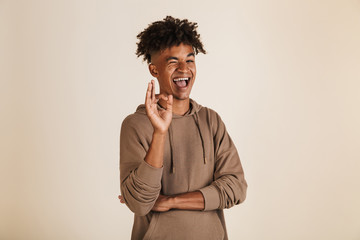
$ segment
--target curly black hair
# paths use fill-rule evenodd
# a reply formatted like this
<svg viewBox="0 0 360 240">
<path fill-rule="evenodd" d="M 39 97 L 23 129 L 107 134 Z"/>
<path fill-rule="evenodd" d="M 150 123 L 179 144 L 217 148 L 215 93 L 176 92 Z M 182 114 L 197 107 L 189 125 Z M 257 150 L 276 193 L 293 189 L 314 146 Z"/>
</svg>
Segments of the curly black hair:
<svg viewBox="0 0 360 240">
<path fill-rule="evenodd" d="M 136 53 L 137 57 L 143 56 L 143 60 L 149 63 L 151 62 L 151 54 L 165 49 L 173 46 L 177 46 L 181 43 L 187 44 L 192 46 L 196 55 L 200 52 L 205 54 L 206 52 L 200 39 L 200 34 L 196 32 L 197 24 L 198 23 L 190 22 L 186 19 L 182 20 L 168 16 L 161 21 L 157 21 L 152 23 L 143 31 L 136 36 L 140 40 L 137 44 L 137 49 Z"/>
</svg>

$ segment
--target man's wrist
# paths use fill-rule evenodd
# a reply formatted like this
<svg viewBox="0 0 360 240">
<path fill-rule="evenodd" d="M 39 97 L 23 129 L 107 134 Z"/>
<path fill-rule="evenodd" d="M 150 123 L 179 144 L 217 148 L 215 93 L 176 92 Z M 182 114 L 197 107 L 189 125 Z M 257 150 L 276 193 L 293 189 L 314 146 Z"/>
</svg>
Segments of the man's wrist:
<svg viewBox="0 0 360 240">
<path fill-rule="evenodd" d="M 169 196 L 168 201 L 168 203 L 170 207 L 170 209 L 177 209 L 179 208 L 178 204 L 178 200 L 176 195 L 172 196 Z"/>
<path fill-rule="evenodd" d="M 154 137 L 165 137 L 167 133 L 167 131 L 158 130 L 154 129 L 153 136 Z"/>
<path fill-rule="evenodd" d="M 203 210 L 205 205 L 204 198 L 201 192 L 200 191 L 196 191 L 194 192 L 189 192 L 187 193 L 170 196 L 168 199 L 168 204 L 172 209 L 193 210 Z"/>
</svg>

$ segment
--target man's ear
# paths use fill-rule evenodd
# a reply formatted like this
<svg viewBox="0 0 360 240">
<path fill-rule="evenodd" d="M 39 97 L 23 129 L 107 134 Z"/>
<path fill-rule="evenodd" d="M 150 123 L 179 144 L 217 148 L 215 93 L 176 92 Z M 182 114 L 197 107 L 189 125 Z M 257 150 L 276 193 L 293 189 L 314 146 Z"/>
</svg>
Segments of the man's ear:
<svg viewBox="0 0 360 240">
<path fill-rule="evenodd" d="M 149 64 L 148 68 L 149 66 L 149 72 L 150 72 L 152 76 L 157 78 L 159 74 L 158 75 L 158 71 L 155 65 L 153 64 Z"/>
</svg>

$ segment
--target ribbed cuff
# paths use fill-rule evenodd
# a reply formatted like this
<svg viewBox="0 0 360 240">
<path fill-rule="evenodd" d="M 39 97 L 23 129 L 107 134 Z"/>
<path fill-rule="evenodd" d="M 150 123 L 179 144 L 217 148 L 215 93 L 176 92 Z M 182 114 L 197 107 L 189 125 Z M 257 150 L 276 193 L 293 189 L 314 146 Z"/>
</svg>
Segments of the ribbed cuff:
<svg viewBox="0 0 360 240">
<path fill-rule="evenodd" d="M 135 173 L 136 176 L 143 181 L 149 185 L 154 186 L 159 186 L 161 183 L 162 174 L 163 170 L 163 167 L 159 168 L 154 167 L 143 161 L 137 169 Z"/>
<path fill-rule="evenodd" d="M 220 204 L 219 192 L 215 186 L 211 185 L 210 185 L 199 190 L 202 194 L 203 194 L 205 202 L 205 206 L 204 211 L 213 210 L 218 209 Z"/>
</svg>

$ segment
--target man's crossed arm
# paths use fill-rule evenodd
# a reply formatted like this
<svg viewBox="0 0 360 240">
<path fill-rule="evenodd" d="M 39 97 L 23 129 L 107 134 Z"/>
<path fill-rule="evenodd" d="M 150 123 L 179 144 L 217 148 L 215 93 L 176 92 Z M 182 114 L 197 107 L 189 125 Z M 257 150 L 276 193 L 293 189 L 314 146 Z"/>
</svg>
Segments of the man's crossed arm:
<svg viewBox="0 0 360 240">
<path fill-rule="evenodd" d="M 168 211 L 172 209 L 191 210 L 203 210 L 204 208 L 204 198 L 201 192 L 200 191 L 196 191 L 194 192 L 190 192 L 176 195 L 172 196 L 168 196 L 162 195 L 160 194 L 154 205 L 151 211 L 164 212 Z M 125 203 L 124 198 L 120 195 L 117 197 L 119 198 L 121 203 Z"/>
</svg>

